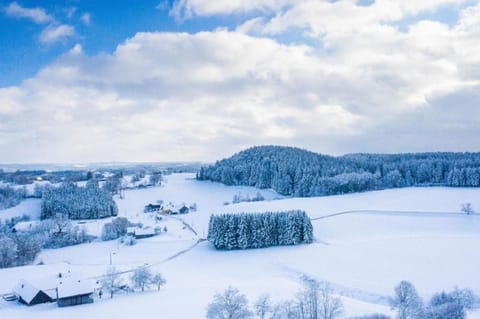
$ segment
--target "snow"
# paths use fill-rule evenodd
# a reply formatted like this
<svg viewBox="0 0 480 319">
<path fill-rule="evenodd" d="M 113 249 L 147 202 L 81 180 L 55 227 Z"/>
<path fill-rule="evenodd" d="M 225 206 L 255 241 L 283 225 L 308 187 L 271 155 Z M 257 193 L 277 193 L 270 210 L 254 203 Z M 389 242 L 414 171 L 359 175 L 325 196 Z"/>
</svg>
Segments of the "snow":
<svg viewBox="0 0 480 319">
<path fill-rule="evenodd" d="M 66 279 L 60 281 L 57 287 L 58 297 L 59 299 L 64 298 L 81 295 L 92 294 L 94 290 L 93 288 L 93 284 L 90 280 L 70 279 Z"/>
<path fill-rule="evenodd" d="M 18 205 L 7 209 L 0 210 L 0 219 L 5 220 L 9 219 L 13 217 L 20 217 L 23 215 L 29 216 L 31 220 L 39 219 L 41 210 L 40 203 L 40 199 L 27 199 L 23 201 Z"/>
<path fill-rule="evenodd" d="M 21 277 L 31 282 L 69 271 L 84 280 L 97 280 L 111 264 L 125 273 L 123 277 L 126 282 L 136 266 L 148 266 L 155 272 L 161 272 L 168 282 L 161 290 L 98 299 L 92 304 L 69 308 L 57 308 L 55 304 L 46 304 L 28 308 L 0 301 L 0 318 L 76 319 L 89 317 L 100 318 L 135 317 L 160 312 L 162 318 L 204 318 L 206 307 L 214 295 L 229 286 L 234 286 L 247 295 L 251 303 L 262 293 L 270 293 L 274 302 L 293 298 L 299 287 L 299 277 L 304 274 L 330 282 L 336 294 L 341 295 L 345 306 L 345 316 L 365 315 L 377 312 L 394 316 L 385 301 L 400 280 L 409 280 L 415 285 L 420 295 L 427 299 L 435 292 L 455 287 L 470 288 L 480 296 L 480 282 L 476 280 L 480 263 L 478 248 L 480 244 L 480 215 L 467 216 L 459 212 L 461 204 L 470 201 L 475 209 L 480 209 L 480 189 L 458 188 L 406 188 L 327 197 L 271 199 L 280 197 L 271 190 L 260 190 L 266 201 L 223 205 L 239 193 L 255 196 L 258 190 L 250 187 L 229 187 L 215 183 L 195 181 L 192 174 L 166 175 L 167 183 L 161 187 L 125 191 L 125 199 L 116 198 L 120 216 L 142 223 L 144 227 L 167 227 L 168 231 L 151 238 L 138 240 L 135 246 L 125 246 L 117 241 L 95 242 L 65 248 L 44 250 L 35 263 L 42 261 L 45 265 L 34 265 L 0 270 L 0 293 L 9 292 Z M 303 208 L 313 219 L 316 242 L 310 245 L 276 247 L 252 250 L 216 251 L 206 242 L 197 240 L 205 237 L 209 218 L 212 213 L 222 213 L 290 210 Z M 143 213 L 144 205 L 158 201 L 180 203 L 197 203 L 197 211 L 175 216 L 162 216 L 163 220 L 157 220 L 155 213 Z M 82 221 L 88 232 L 99 235 L 103 224 L 111 218 L 99 221 Z M 479 319 L 479 311 L 470 314 L 468 319 Z M 197 232 L 198 237 L 181 222 L 186 222 Z M 341 212 L 347 213 L 326 217 Z"/>
<path fill-rule="evenodd" d="M 29 303 L 33 300 L 40 290 L 32 285 L 26 281 L 22 280 L 18 284 L 13 290 L 14 293 L 19 296 L 27 303 Z"/>
</svg>

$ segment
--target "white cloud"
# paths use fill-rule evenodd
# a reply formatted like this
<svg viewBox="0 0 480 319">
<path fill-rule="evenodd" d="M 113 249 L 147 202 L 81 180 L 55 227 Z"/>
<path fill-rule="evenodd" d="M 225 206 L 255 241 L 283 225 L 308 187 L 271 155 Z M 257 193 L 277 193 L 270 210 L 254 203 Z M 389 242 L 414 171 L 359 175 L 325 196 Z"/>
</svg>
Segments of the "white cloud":
<svg viewBox="0 0 480 319">
<path fill-rule="evenodd" d="M 48 14 L 43 8 L 25 8 L 21 6 L 16 2 L 12 2 L 6 7 L 6 11 L 7 15 L 14 17 L 21 18 L 25 18 L 30 19 L 36 23 L 41 24 L 47 23 L 54 20 L 52 16 Z"/>
<path fill-rule="evenodd" d="M 81 20 L 86 26 L 90 25 L 91 21 L 91 17 L 90 13 L 85 13 L 81 16 Z"/>
<path fill-rule="evenodd" d="M 299 2 L 295 0 L 238 0 L 220 1 L 198 0 L 178 0 L 174 2 L 171 12 L 172 15 L 182 20 L 191 18 L 195 16 L 227 15 L 237 13 L 259 12 L 261 13 L 277 11 L 291 4 Z"/>
<path fill-rule="evenodd" d="M 39 39 L 41 43 L 48 44 L 56 42 L 60 40 L 65 39 L 71 37 L 75 35 L 75 29 L 73 26 L 65 24 L 61 24 L 59 25 L 50 25 L 43 29 L 40 35 Z"/>
<path fill-rule="evenodd" d="M 254 144 L 288 144 L 328 153 L 342 153 L 356 151 L 477 150 L 479 140 L 467 137 L 480 135 L 480 120 L 477 110 L 480 81 L 479 57 L 480 35 L 475 26 L 475 6 L 463 8 L 453 26 L 430 20 L 413 21 L 402 32 L 378 13 L 369 11 L 373 5 L 360 8 L 350 1 L 331 3 L 297 5 L 271 18 L 264 16 L 239 31 L 220 31 L 193 33 L 139 33 L 118 46 L 113 53 L 87 57 L 79 44 L 60 59 L 20 86 L 0 90 L 0 121 L 3 125 L 0 143 L 12 150 L 3 161 L 96 161 L 117 160 L 148 161 L 171 160 L 213 160 Z M 285 45 L 273 37 L 292 27 L 301 27 L 312 40 L 306 44 Z M 428 2 L 401 8 L 402 13 L 433 9 L 436 3 Z M 260 36 L 249 34 L 252 25 Z M 395 19 L 405 14 L 394 14 L 387 19 Z M 289 10 L 297 10 L 294 16 Z"/>
</svg>

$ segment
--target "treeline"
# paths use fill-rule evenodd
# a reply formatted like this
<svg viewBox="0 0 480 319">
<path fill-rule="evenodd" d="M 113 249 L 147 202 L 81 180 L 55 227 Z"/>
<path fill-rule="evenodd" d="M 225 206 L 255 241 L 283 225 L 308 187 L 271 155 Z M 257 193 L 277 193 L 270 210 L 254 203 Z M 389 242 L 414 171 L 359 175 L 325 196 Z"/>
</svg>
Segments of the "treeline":
<svg viewBox="0 0 480 319">
<path fill-rule="evenodd" d="M 273 302 L 269 294 L 262 294 L 256 299 L 251 308 L 246 295 L 240 293 L 238 289 L 231 287 L 227 288 L 224 292 L 215 294 L 212 302 L 208 305 L 206 315 L 207 319 L 229 318 L 242 319 L 264 318 L 277 319 L 337 319 L 341 318 L 356 319 L 390 319 L 389 316 L 379 313 L 354 317 L 346 317 L 344 307 L 341 299 L 328 282 L 316 280 L 310 277 L 302 276 L 301 281 L 301 290 L 296 293 L 294 298 L 277 303 Z M 466 319 L 470 311 L 474 310 L 476 296 L 471 290 L 456 288 L 449 292 L 442 291 L 433 295 L 426 305 L 411 282 L 403 281 L 394 288 L 394 295 L 389 299 L 391 308 L 396 312 L 395 318 L 400 319 Z"/>
<path fill-rule="evenodd" d="M 313 228 L 310 219 L 304 211 L 298 211 L 254 213 L 249 213 L 212 215 L 209 222 L 208 239 L 211 244 L 217 249 L 226 250 L 256 248 L 284 245 L 293 245 L 313 242 Z"/>
<path fill-rule="evenodd" d="M 54 217 L 60 214 L 70 219 L 94 219 L 115 216 L 118 214 L 118 208 L 110 193 L 106 190 L 100 188 L 97 180 L 89 180 L 85 187 L 80 187 L 72 182 L 68 182 L 64 183 L 58 187 L 45 187 L 42 192 L 41 209 L 41 219 L 45 219 Z"/>
<path fill-rule="evenodd" d="M 240 152 L 229 158 L 218 161 L 213 165 L 201 168 L 197 174 L 197 179 L 214 181 L 223 183 L 227 185 L 245 185 L 260 188 L 271 188 L 283 195 L 291 195 L 299 197 L 305 197 L 349 193 L 371 190 L 413 186 L 435 186 L 480 187 L 480 153 L 451 153 L 381 154 L 352 154 L 338 157 L 326 156 L 297 148 L 276 146 L 257 146 Z"/>
</svg>

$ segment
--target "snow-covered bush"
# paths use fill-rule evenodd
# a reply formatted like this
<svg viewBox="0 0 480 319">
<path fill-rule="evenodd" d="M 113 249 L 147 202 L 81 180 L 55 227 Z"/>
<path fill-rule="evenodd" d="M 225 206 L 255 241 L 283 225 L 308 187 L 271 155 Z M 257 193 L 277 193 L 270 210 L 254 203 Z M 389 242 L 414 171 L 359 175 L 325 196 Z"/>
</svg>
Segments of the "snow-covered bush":
<svg viewBox="0 0 480 319">
<path fill-rule="evenodd" d="M 110 240 L 117 239 L 127 234 L 127 228 L 134 225 L 134 224 L 130 222 L 127 218 L 122 217 L 118 217 L 114 219 L 109 223 L 105 223 L 102 230 L 102 234 L 101 238 L 105 241 Z"/>
<path fill-rule="evenodd" d="M 313 242 L 313 228 L 310 219 L 304 211 L 298 211 L 254 213 L 250 214 L 243 213 L 235 214 L 212 215 L 209 222 L 208 239 L 216 249 L 239 249 L 256 248 L 283 245 L 293 245 Z"/>
<path fill-rule="evenodd" d="M 43 189 L 41 205 L 41 218 L 46 219 L 59 214 L 66 216 L 70 219 L 92 219 L 103 218 L 117 215 L 118 209 L 110 193 L 100 188 L 98 184 L 95 180 L 90 180 L 85 187 L 78 187 L 75 183 L 71 182 L 64 183 L 58 187 L 47 187 Z"/>
<path fill-rule="evenodd" d="M 131 235 L 127 235 L 123 237 L 123 244 L 127 246 L 132 246 L 136 244 L 136 242 L 137 242 L 135 237 Z"/>
</svg>

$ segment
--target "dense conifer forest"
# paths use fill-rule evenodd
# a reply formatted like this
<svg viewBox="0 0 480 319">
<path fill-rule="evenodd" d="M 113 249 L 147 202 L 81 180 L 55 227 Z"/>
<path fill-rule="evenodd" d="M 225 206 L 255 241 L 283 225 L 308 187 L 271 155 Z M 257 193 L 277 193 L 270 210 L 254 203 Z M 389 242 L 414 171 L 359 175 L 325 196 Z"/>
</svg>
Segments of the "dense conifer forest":
<svg viewBox="0 0 480 319">
<path fill-rule="evenodd" d="M 387 154 L 352 154 L 336 157 L 319 154 L 298 148 L 277 146 L 256 146 L 240 152 L 229 158 L 218 161 L 212 165 L 201 168 L 197 174 L 198 180 L 207 180 L 219 182 L 229 185 L 246 185 L 261 188 L 271 188 L 283 195 L 289 195 L 303 197 L 327 195 L 411 186 L 435 186 L 480 187 L 480 153 L 451 153 L 445 152 L 425 153 Z"/>
<path fill-rule="evenodd" d="M 313 242 L 313 228 L 310 219 L 304 211 L 296 211 L 279 212 L 249 213 L 212 215 L 209 222 L 208 239 L 216 249 L 226 250 L 256 248 L 284 245 L 294 245 Z"/>
<path fill-rule="evenodd" d="M 118 209 L 116 204 L 112 197 L 111 193 L 99 187 L 98 182 L 94 180 L 90 180 L 85 187 L 80 187 L 72 182 L 63 183 L 60 187 L 45 187 L 42 193 L 41 212 L 41 218 L 44 219 L 54 217 L 59 214 L 71 219 L 92 219 L 103 218 L 117 215 Z"/>
</svg>

